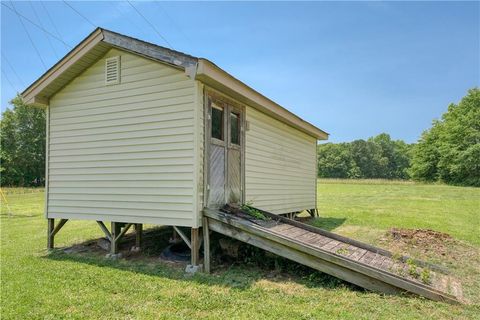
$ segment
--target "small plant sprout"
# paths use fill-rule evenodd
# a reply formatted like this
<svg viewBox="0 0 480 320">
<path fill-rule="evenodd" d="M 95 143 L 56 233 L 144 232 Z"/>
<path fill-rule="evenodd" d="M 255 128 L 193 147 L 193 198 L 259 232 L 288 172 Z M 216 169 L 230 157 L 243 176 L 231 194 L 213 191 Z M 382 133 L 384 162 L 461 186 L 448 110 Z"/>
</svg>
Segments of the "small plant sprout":
<svg viewBox="0 0 480 320">
<path fill-rule="evenodd" d="M 336 253 L 341 255 L 345 255 L 349 253 L 348 249 L 344 248 L 339 248 L 341 249 L 336 250 Z"/>
<path fill-rule="evenodd" d="M 420 275 L 421 279 L 422 282 L 426 284 L 430 284 L 431 282 L 431 274 L 429 269 L 428 268 L 424 268 L 421 273 Z"/>
<path fill-rule="evenodd" d="M 406 262 L 408 266 L 408 271 L 409 275 L 413 277 L 414 278 L 418 278 L 419 276 L 419 275 L 416 264 L 415 263 L 412 259 L 408 258 Z"/>
<path fill-rule="evenodd" d="M 244 204 L 241 206 L 241 210 L 243 211 L 254 218 L 260 220 L 265 220 L 263 221 L 269 220 L 271 219 L 267 217 L 262 213 L 258 210 L 251 207 L 251 203 L 246 203 L 248 204 Z"/>
</svg>

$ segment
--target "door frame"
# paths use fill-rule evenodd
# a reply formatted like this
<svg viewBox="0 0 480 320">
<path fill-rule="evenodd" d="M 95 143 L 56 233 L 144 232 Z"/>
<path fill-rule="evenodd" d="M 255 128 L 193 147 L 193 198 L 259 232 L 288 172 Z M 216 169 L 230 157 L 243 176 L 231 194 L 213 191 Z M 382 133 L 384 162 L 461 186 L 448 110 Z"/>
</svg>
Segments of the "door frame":
<svg viewBox="0 0 480 320">
<path fill-rule="evenodd" d="M 245 172 L 246 118 L 246 107 L 242 104 L 222 93 L 210 88 L 204 87 L 204 97 L 203 101 L 204 117 L 204 132 L 203 175 L 203 208 L 208 206 L 210 171 L 210 144 L 212 143 L 210 114 L 210 100 L 214 101 L 225 109 L 223 122 L 224 128 L 225 164 L 225 200 L 226 198 L 226 190 L 228 183 L 228 149 L 230 145 L 230 137 L 231 133 L 229 129 L 230 116 L 230 112 L 235 110 L 240 112 L 240 150 L 241 154 L 240 158 L 241 182 L 241 189 L 240 196 L 242 205 L 245 201 Z M 213 141 L 213 143 L 219 144 L 218 141 Z"/>
</svg>

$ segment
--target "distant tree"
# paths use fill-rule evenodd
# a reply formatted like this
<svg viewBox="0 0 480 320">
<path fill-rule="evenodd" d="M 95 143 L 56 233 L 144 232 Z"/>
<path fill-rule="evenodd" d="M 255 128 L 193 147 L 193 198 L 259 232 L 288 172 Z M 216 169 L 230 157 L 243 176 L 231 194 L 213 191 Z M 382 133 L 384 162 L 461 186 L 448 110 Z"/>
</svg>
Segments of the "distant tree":
<svg viewBox="0 0 480 320">
<path fill-rule="evenodd" d="M 378 163 L 377 176 L 378 178 L 393 179 L 409 179 L 408 169 L 410 165 L 410 146 L 401 140 L 392 140 L 389 134 L 383 133 L 369 139 L 368 141 L 376 145 L 380 150 L 380 154 L 378 157 Z"/>
<path fill-rule="evenodd" d="M 24 104 L 19 96 L 18 96 L 10 102 L 14 109 L 8 109 L 3 112 L 0 122 L 0 137 L 1 141 L 0 158 L 0 181 L 1 185 L 17 186 L 29 186 L 43 184 L 45 173 L 45 111 L 37 108 L 28 107 Z"/>
<path fill-rule="evenodd" d="M 412 165 L 409 171 L 413 179 L 424 181 L 438 181 L 438 164 L 440 157 L 439 149 L 436 144 L 439 139 L 440 124 L 437 124 L 438 121 L 434 121 L 431 129 L 424 131 L 418 143 L 412 148 Z"/>
<path fill-rule="evenodd" d="M 370 179 L 374 178 L 393 179 L 409 179 L 408 169 L 410 164 L 410 151 L 411 147 L 402 140 L 392 140 L 388 134 L 383 133 L 370 138 L 366 141 L 361 139 L 348 143 L 340 143 L 338 144 L 330 143 L 318 146 L 318 167 L 319 177 L 342 178 L 361 178 Z"/>
<path fill-rule="evenodd" d="M 441 120 L 434 121 L 432 127 L 423 133 L 418 143 L 413 149 L 412 164 L 410 171 L 413 179 L 427 181 L 443 181 L 447 183 L 472 186 L 480 186 L 480 91 L 477 87 L 468 91 L 467 95 L 457 104 L 450 104 L 447 112 L 443 114 Z"/>
<path fill-rule="evenodd" d="M 318 176 L 328 178 L 356 178 L 360 177 L 360 171 L 356 165 L 351 153 L 350 146 L 346 143 L 335 144 L 331 143 L 318 145 Z"/>
<path fill-rule="evenodd" d="M 369 138 L 368 141 L 376 145 L 379 150 L 378 160 L 378 164 L 377 175 L 375 178 L 380 178 L 391 179 L 395 178 L 394 172 L 396 171 L 395 154 L 395 143 L 391 140 L 390 135 L 383 133 L 373 137 Z"/>
<path fill-rule="evenodd" d="M 381 149 L 378 145 L 371 141 L 367 141 L 360 139 L 361 140 L 356 140 L 350 143 L 351 148 L 352 156 L 360 172 L 360 178 L 377 178 L 381 176 L 383 168 L 385 165 L 385 160 L 382 159 L 381 153 Z"/>
<path fill-rule="evenodd" d="M 394 174 L 395 178 L 400 179 L 409 179 L 410 175 L 409 171 L 411 163 L 411 156 L 413 144 L 408 144 L 401 140 L 394 141 L 395 145 L 395 152 L 394 157 L 395 169 Z"/>
</svg>

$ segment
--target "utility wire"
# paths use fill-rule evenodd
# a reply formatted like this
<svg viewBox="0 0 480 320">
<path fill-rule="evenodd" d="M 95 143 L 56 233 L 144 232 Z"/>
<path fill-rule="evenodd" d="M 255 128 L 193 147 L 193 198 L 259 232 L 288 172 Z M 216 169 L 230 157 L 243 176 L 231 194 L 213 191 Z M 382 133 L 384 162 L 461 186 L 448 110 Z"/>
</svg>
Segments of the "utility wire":
<svg viewBox="0 0 480 320">
<path fill-rule="evenodd" d="M 90 21 L 87 17 L 82 14 L 66 1 L 64 0 L 63 0 L 63 4 L 64 3 L 69 7 L 81 17 L 91 25 L 95 28 L 98 27 L 95 24 Z"/>
<path fill-rule="evenodd" d="M 19 92 L 16 88 L 12 83 L 5 72 L 4 73 L 3 67 L 1 71 L 1 72 L 14 91 L 18 92 L 17 93 Z"/>
<path fill-rule="evenodd" d="M 10 1 L 11 5 L 22 25 L 24 30 L 26 33 L 29 39 L 31 44 L 35 50 L 42 64 L 47 71 L 47 67 L 38 49 L 34 43 L 23 21 L 15 7 L 12 1 Z"/>
<path fill-rule="evenodd" d="M 10 68 L 21 84 L 23 86 L 25 86 L 25 82 L 22 79 L 18 74 L 13 66 L 7 58 L 2 51 L 1 55 L 7 63 Z"/>
<path fill-rule="evenodd" d="M 161 5 L 159 1 L 154 1 L 153 3 L 159 8 L 170 21 L 171 23 L 187 41 L 188 42 L 190 47 L 191 47 L 191 42 L 190 38 L 186 35 L 178 24 L 172 17 L 168 12 L 165 7 Z"/>
<path fill-rule="evenodd" d="M 165 37 L 160 34 L 160 33 L 155 27 L 140 11 L 128 0 L 126 0 L 129 4 L 143 19 L 146 23 L 150 25 L 150 26 L 157 34 L 161 39 L 166 42 L 170 49 L 173 49 L 172 45 L 171 45 Z"/>
<path fill-rule="evenodd" d="M 39 23 L 42 28 L 44 28 L 42 21 L 37 13 L 36 9 L 35 9 L 33 4 L 32 1 L 28 1 L 33 11 L 35 16 Z M 44 34 L 49 44 L 55 55 L 57 59 L 59 58 L 58 54 L 55 49 L 51 41 L 50 37 L 45 33 Z"/>
<path fill-rule="evenodd" d="M 34 22 L 30 19 L 26 17 L 17 11 L 13 9 L 4 3 L 2 1 L 1 4 L 7 8 L 12 11 L 16 14 L 32 24 L 41 30 L 45 32 L 55 39 L 61 42 L 66 46 L 71 49 L 72 47 L 61 39 L 53 34 L 49 32 Z"/>
<path fill-rule="evenodd" d="M 131 26 L 138 30 L 144 35 L 145 35 L 145 31 L 144 28 L 142 28 L 127 14 L 121 10 L 119 8 L 116 4 L 115 2 L 111 1 L 109 2 L 113 4 L 114 11 L 115 10 L 119 13 L 119 17 L 128 21 Z M 125 3 L 125 1 L 121 2 L 124 3 Z"/>
<path fill-rule="evenodd" d="M 53 26 L 58 36 L 61 40 L 61 41 L 67 49 L 72 48 L 64 42 L 62 37 L 56 25 L 51 17 L 51 16 L 46 6 L 45 6 L 43 1 L 39 1 L 42 6 L 44 10 L 47 14 L 47 16 L 50 22 Z"/>
</svg>

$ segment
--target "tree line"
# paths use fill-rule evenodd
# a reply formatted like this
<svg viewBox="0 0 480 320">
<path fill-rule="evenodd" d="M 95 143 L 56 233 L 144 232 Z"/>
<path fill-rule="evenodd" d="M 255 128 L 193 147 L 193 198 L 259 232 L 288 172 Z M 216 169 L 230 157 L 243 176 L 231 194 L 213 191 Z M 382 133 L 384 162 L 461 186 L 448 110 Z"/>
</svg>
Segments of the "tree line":
<svg viewBox="0 0 480 320">
<path fill-rule="evenodd" d="M 357 140 L 346 143 L 326 143 L 318 146 L 318 176 L 325 178 L 354 178 L 409 179 L 428 182 L 435 182 L 439 181 L 451 184 L 470 186 L 480 186 L 480 92 L 479 88 L 474 88 L 457 104 L 450 104 L 447 111 L 442 115 L 441 119 L 433 121 L 432 127 L 424 131 L 417 143 L 413 144 L 408 144 L 401 140 L 392 140 L 388 134 L 383 133 L 367 140 Z"/>
<path fill-rule="evenodd" d="M 325 178 L 347 178 L 354 179 L 358 178 L 369 179 L 375 178 L 386 179 L 408 179 L 410 176 L 408 172 L 411 158 L 410 154 L 412 146 L 400 140 L 392 140 L 388 134 L 383 133 L 365 140 L 361 139 L 346 143 L 330 143 L 322 144 L 317 147 L 318 155 L 318 176 Z"/>
<path fill-rule="evenodd" d="M 408 144 L 401 140 L 392 140 L 388 134 L 383 133 L 365 140 L 361 139 L 346 143 L 326 143 L 318 146 L 318 176 L 326 178 L 403 179 L 412 179 L 420 181 L 434 182 L 439 181 L 457 185 L 480 186 L 480 89 L 474 88 L 457 104 L 451 104 L 439 120 L 433 121 L 432 127 L 425 131 L 416 144 Z M 44 184 L 45 168 L 45 111 L 41 109 L 26 107 L 19 96 L 11 101 L 12 108 L 3 112 L 0 122 L 0 137 L 1 141 L 0 158 L 0 182 L 2 186 L 32 186 Z"/>
<path fill-rule="evenodd" d="M 0 137 L 1 141 L 0 158 L 0 180 L 1 186 L 39 186 L 44 184 L 45 178 L 45 159 L 46 119 L 44 110 L 37 108 L 27 107 L 18 96 L 11 101 L 12 109 L 6 109 L 2 114 L 2 118 L 0 121 Z"/>
</svg>

